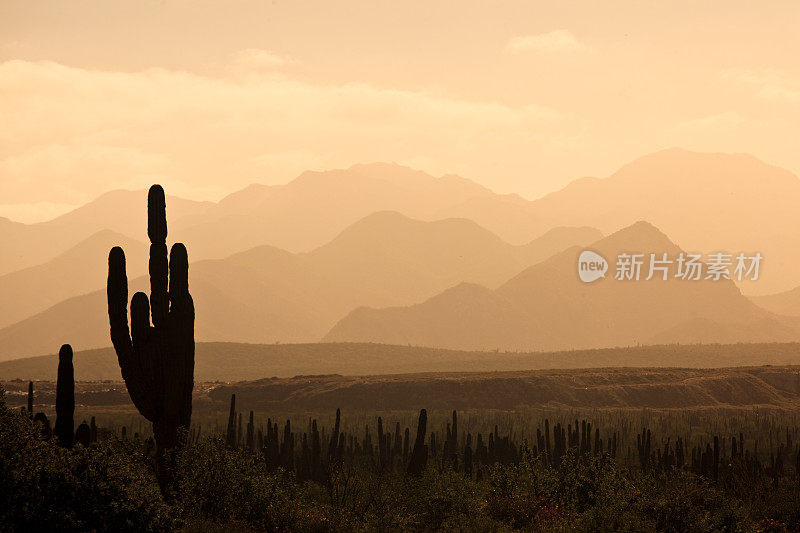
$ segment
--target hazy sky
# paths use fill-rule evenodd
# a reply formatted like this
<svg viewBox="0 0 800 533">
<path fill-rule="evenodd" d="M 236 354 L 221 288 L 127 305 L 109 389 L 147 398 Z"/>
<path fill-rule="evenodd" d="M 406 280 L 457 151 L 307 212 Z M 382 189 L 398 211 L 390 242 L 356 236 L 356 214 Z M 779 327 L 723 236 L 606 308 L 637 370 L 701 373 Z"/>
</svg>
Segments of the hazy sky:
<svg viewBox="0 0 800 533">
<path fill-rule="evenodd" d="M 154 182 L 163 183 L 171 194 L 212 201 L 249 183 L 283 184 L 305 169 L 343 168 L 359 162 L 394 161 L 437 174 L 454 172 L 501 191 L 535 198 L 584 175 L 606 175 L 633 158 L 667 147 L 678 146 L 701 151 L 747 152 L 797 173 L 800 169 L 800 2 L 691 1 L 473 2 L 467 0 L 410 2 L 278 1 L 269 2 L 0 0 L 0 215 L 23 221 L 42 220 L 114 188 L 142 188 Z"/>
</svg>

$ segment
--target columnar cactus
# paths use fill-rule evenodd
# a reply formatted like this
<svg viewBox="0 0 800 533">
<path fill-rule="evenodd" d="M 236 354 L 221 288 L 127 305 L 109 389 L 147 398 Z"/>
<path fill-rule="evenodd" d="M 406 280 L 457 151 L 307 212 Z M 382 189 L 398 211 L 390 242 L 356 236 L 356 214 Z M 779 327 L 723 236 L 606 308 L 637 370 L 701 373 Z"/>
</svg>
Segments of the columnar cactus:
<svg viewBox="0 0 800 533">
<path fill-rule="evenodd" d="M 74 433 L 74 411 L 75 407 L 74 392 L 73 350 L 69 344 L 64 344 L 59 351 L 59 362 L 57 374 L 56 411 L 55 433 L 61 447 L 72 448 Z"/>
<path fill-rule="evenodd" d="M 294 435 L 291 430 L 291 424 L 289 419 L 287 419 L 284 429 L 284 437 L 280 448 L 281 464 L 286 470 L 290 471 L 294 469 L 294 456 L 295 440 Z"/>
<path fill-rule="evenodd" d="M 420 475 L 426 467 L 428 455 L 428 448 L 425 444 L 426 431 L 427 427 L 427 413 L 425 409 L 422 409 L 419 414 L 418 425 L 415 442 L 410 458 L 407 469 L 408 474 L 416 476 Z M 435 438 L 431 435 L 432 443 L 435 443 Z"/>
<path fill-rule="evenodd" d="M 231 395 L 229 416 L 227 426 L 226 438 L 226 442 L 227 446 L 231 448 L 235 448 L 236 444 L 236 394 Z"/>
<path fill-rule="evenodd" d="M 28 416 L 33 417 L 34 393 L 33 381 L 29 381 L 28 389 L 27 406 Z"/>
<path fill-rule="evenodd" d="M 168 262 L 166 241 L 167 233 L 165 198 L 162 186 L 153 184 L 148 193 L 148 235 L 151 242 L 149 266 L 151 291 L 149 300 L 143 292 L 136 293 L 131 300 L 131 326 L 129 331 L 127 306 L 128 290 L 124 252 L 119 246 L 110 250 L 107 291 L 111 338 L 130 397 L 140 413 L 153 424 L 153 430 L 159 450 L 174 448 L 178 443 L 178 427 L 190 428 L 194 364 L 194 305 L 188 289 L 188 260 L 186 248 L 181 243 L 173 244 Z"/>
<path fill-rule="evenodd" d="M 249 418 L 246 430 L 246 442 L 245 444 L 248 450 L 252 452 L 255 444 L 254 439 L 255 434 L 254 432 L 255 428 L 254 419 L 254 411 L 251 410 L 249 414 Z"/>
<path fill-rule="evenodd" d="M 75 434 L 75 443 L 80 444 L 87 447 L 91 444 L 91 429 L 89 425 L 84 420 L 78 427 Z"/>
<path fill-rule="evenodd" d="M 339 442 L 340 428 L 341 410 L 337 408 L 334 427 L 331 436 L 328 447 L 328 455 L 327 459 L 329 464 L 333 464 L 335 461 Z"/>
</svg>

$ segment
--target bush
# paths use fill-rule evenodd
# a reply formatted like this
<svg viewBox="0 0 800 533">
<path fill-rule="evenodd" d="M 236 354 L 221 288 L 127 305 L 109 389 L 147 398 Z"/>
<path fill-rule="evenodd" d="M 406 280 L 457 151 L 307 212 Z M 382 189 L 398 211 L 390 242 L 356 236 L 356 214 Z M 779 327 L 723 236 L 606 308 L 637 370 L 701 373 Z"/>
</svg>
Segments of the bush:
<svg viewBox="0 0 800 533">
<path fill-rule="evenodd" d="M 148 458 L 138 453 L 128 444 L 114 440 L 108 440 L 88 448 L 78 445 L 71 451 L 59 448 L 54 441 L 42 441 L 38 426 L 25 415 L 9 409 L 5 404 L 3 391 L 0 389 L 0 480 L 0 528 L 6 531 L 166 531 L 175 529 L 178 525 L 173 512 L 163 501 Z"/>
</svg>

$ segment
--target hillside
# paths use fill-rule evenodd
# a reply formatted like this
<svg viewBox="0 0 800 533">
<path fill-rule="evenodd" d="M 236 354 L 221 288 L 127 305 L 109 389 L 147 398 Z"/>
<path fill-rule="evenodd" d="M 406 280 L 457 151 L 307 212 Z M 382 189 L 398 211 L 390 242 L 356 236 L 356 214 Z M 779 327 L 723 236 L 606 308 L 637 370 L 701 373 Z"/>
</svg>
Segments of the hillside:
<svg viewBox="0 0 800 533">
<path fill-rule="evenodd" d="M 92 201 L 70 212 L 49 221 L 35 224 L 21 224 L 0 218 L 0 240 L 3 244 L 3 252 L 0 256 L 0 275 L 20 270 L 47 262 L 101 231 L 107 230 L 135 239 L 142 235 L 142 228 L 146 227 L 146 211 L 141 207 L 146 205 L 147 191 L 135 191 L 115 190 L 104 194 Z M 175 220 L 200 213 L 208 209 L 212 204 L 208 202 L 196 202 L 168 195 L 167 199 L 171 219 Z"/>
<path fill-rule="evenodd" d="M 348 228 L 328 244 L 309 253 L 295 254 L 265 245 L 219 260 L 194 261 L 190 269 L 190 286 L 197 309 L 196 338 L 201 341 L 228 341 L 260 343 L 317 341 L 343 316 L 358 306 L 406 305 L 434 294 L 461 280 L 497 285 L 520 270 L 549 256 L 553 252 L 595 240 L 601 234 L 592 228 L 558 228 L 523 246 L 512 246 L 471 221 L 461 219 L 421 222 L 390 211 L 372 214 Z M 46 353 L 66 339 L 76 347 L 97 348 L 109 345 L 105 288 L 107 248 L 97 249 L 91 254 L 74 254 L 78 259 L 65 265 L 63 260 L 39 268 L 50 273 L 58 286 L 51 292 L 63 295 L 71 282 L 60 274 L 76 271 L 80 281 L 94 274 L 94 291 L 66 299 L 36 314 L 0 330 L 0 360 Z M 147 267 L 140 245 L 132 245 L 129 259 L 130 295 L 139 290 L 149 292 L 148 278 L 133 276 Z M 31 280 L 28 299 L 38 302 L 52 297 L 46 284 L 36 286 L 36 275 Z"/>
<path fill-rule="evenodd" d="M 5 302 L 0 308 L 0 329 L 42 311 L 68 298 L 93 291 L 101 287 L 107 274 L 107 252 L 114 246 L 119 245 L 124 247 L 128 258 L 129 274 L 135 277 L 145 274 L 147 270 L 147 247 L 140 242 L 109 230 L 102 230 L 77 244 L 72 248 L 45 263 L 0 276 L 0 301 Z"/>
<path fill-rule="evenodd" d="M 765 258 L 765 266 L 760 280 L 742 284 L 745 294 L 765 294 L 785 290 L 800 285 L 800 274 L 796 267 L 800 259 L 800 231 L 797 224 L 797 207 L 800 203 L 800 179 L 789 171 L 767 164 L 752 156 L 744 154 L 698 153 L 679 149 L 670 149 L 643 156 L 624 166 L 607 178 L 586 178 L 575 181 L 563 189 L 532 202 L 530 209 L 537 218 L 548 226 L 562 225 L 568 220 L 570 225 L 591 225 L 608 234 L 642 219 L 648 220 L 685 249 L 709 253 L 723 250 L 731 253 L 760 251 Z M 482 222 L 488 228 L 493 230 L 493 225 Z"/>
<path fill-rule="evenodd" d="M 468 218 L 512 244 L 524 244 L 558 226 L 590 226 L 609 234 L 642 219 L 649 221 L 687 249 L 701 251 L 762 252 L 768 264 L 758 282 L 743 284 L 746 294 L 770 294 L 800 285 L 800 276 L 794 267 L 800 258 L 800 233 L 795 222 L 796 207 L 800 202 L 800 181 L 794 174 L 744 154 L 699 153 L 670 148 L 629 162 L 607 178 L 580 178 L 560 190 L 531 202 L 516 195 L 499 195 L 474 182 L 450 174 L 438 178 L 400 165 L 381 163 L 355 165 L 347 169 L 304 173 L 285 185 L 251 185 L 217 202 L 195 202 L 169 197 L 170 239 L 187 243 L 193 251 L 193 259 L 218 259 L 264 244 L 296 252 L 309 251 L 326 243 L 348 226 L 376 211 L 396 211 L 410 217 L 428 221 L 446 218 Z M 82 207 L 46 223 L 26 225 L 0 219 L 0 238 L 7 252 L 0 259 L 0 275 L 47 261 L 104 228 L 135 238 L 140 234 L 145 215 L 141 208 L 144 191 L 111 191 Z"/>
<path fill-rule="evenodd" d="M 434 177 L 426 173 L 394 164 L 375 163 L 355 165 L 349 168 L 319 172 L 306 171 L 284 186 L 253 186 L 227 196 L 206 213 L 179 221 L 172 225 L 174 238 L 190 244 L 197 258 L 221 258 L 240 251 L 266 244 L 294 252 L 305 252 L 325 244 L 350 225 L 376 211 L 397 211 L 407 216 L 429 220 L 442 217 L 435 215 L 447 206 L 455 205 L 473 197 L 494 196 L 493 192 L 471 181 L 455 176 Z"/>
<path fill-rule="evenodd" d="M 208 394 L 217 405 L 224 407 L 233 393 L 237 395 L 237 405 L 264 412 L 286 409 L 363 409 L 367 407 L 374 410 L 429 409 L 491 409 L 506 410 L 526 407 L 593 408 L 699 409 L 704 408 L 740 408 L 758 406 L 797 409 L 800 405 L 800 367 L 753 367 L 747 368 L 697 369 L 647 369 L 547 370 L 518 372 L 414 374 L 357 377 L 333 376 L 305 376 L 264 379 L 216 387 Z"/>
<path fill-rule="evenodd" d="M 780 293 L 761 296 L 753 296 L 749 299 L 758 306 L 774 313 L 789 316 L 800 316 L 800 287 L 799 287 Z"/>
<path fill-rule="evenodd" d="M 524 353 L 502 352 L 471 352 L 418 347 L 352 343 L 330 344 L 280 344 L 204 343 L 197 343 L 195 377 L 198 382 L 215 381 L 237 381 L 275 376 L 280 377 L 321 374 L 368 375 L 425 372 L 481 372 L 553 369 L 617 367 L 669 367 L 702 368 L 766 365 L 800 365 L 800 343 L 683 345 L 665 345 L 556 352 Z M 120 371 L 112 348 L 76 351 L 74 356 L 75 376 L 77 380 L 120 380 Z M 0 362 L 0 380 L 52 380 L 56 378 L 57 356 L 52 349 L 49 355 Z"/>
<path fill-rule="evenodd" d="M 609 260 L 610 270 L 605 279 L 583 284 L 576 275 L 577 261 L 581 248 L 567 250 L 527 269 L 495 290 L 469 284 L 461 284 L 414 306 L 379 309 L 359 308 L 340 321 L 323 339 L 329 342 L 371 342 L 445 347 L 455 349 L 550 350 L 679 342 L 741 342 L 794 341 L 800 337 L 797 320 L 772 314 L 758 307 L 744 297 L 732 281 L 682 280 L 669 275 L 666 281 L 657 276 L 646 282 L 648 265 L 644 266 L 640 281 L 614 280 L 616 258 L 620 252 L 666 254 L 674 259 L 681 250 L 655 227 L 645 222 L 639 222 L 594 243 L 589 247 Z M 697 328 L 698 321 L 704 321 L 704 327 Z"/>
</svg>

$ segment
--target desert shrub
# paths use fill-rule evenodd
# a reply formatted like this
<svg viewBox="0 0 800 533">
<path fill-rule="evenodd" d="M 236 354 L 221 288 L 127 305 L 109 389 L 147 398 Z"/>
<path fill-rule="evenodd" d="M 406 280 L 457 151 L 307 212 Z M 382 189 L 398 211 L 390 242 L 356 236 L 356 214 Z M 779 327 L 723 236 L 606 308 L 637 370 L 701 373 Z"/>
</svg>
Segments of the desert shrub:
<svg viewBox="0 0 800 533">
<path fill-rule="evenodd" d="M 6 407 L 0 390 L 0 512 L 0 529 L 10 531 L 161 531 L 174 529 L 177 525 L 174 514 L 163 501 L 147 458 L 123 443 L 112 439 L 87 448 L 78 445 L 71 452 L 60 448 L 52 441 L 42 441 L 37 425 L 25 416 Z"/>
<path fill-rule="evenodd" d="M 308 503 L 300 485 L 294 482 L 293 476 L 280 470 L 276 473 L 269 473 L 261 456 L 239 449 L 229 449 L 220 435 L 203 439 L 195 445 L 187 447 L 178 453 L 176 461 L 178 474 L 176 500 L 184 515 L 224 523 L 240 524 L 261 530 L 323 531 L 328 529 L 328 520 L 315 505 Z"/>
</svg>

